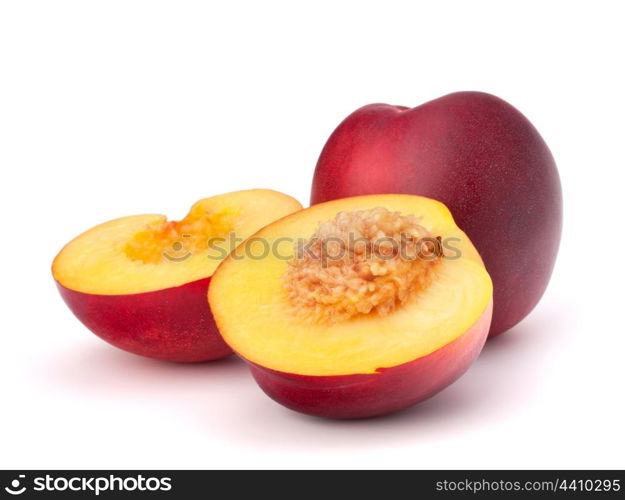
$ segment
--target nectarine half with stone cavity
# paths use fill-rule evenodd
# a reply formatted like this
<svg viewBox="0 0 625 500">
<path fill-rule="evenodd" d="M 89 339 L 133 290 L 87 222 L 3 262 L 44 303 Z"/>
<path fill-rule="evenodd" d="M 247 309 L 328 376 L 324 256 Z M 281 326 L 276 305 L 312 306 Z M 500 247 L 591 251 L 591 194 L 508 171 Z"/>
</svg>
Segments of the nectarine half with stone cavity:
<svg viewBox="0 0 625 500">
<path fill-rule="evenodd" d="M 194 204 L 187 216 L 182 221 L 168 221 L 164 215 L 136 215 L 113 220 L 92 228 L 67 244 L 55 258 L 52 269 L 59 291 L 72 312 L 94 333 L 111 344 L 129 352 L 152 358 L 183 362 L 196 362 L 221 358 L 233 353 L 219 335 L 206 298 L 212 275 L 218 265 L 235 247 L 238 240 L 242 240 L 269 223 L 300 209 L 301 205 L 293 198 L 275 191 L 255 189 L 226 194 L 204 199 Z"/>
<path fill-rule="evenodd" d="M 245 242 L 217 267 L 208 294 L 212 311 L 225 342 L 248 363 L 257 382 L 270 397 L 289 408 L 312 415 L 335 418 L 365 418 L 401 410 L 437 393 L 465 372 L 481 351 L 489 330 L 492 308 L 492 283 L 480 257 L 466 235 L 456 225 L 448 209 L 441 202 L 413 195 L 379 195 L 348 198 L 319 204 L 271 223 Z"/>
</svg>

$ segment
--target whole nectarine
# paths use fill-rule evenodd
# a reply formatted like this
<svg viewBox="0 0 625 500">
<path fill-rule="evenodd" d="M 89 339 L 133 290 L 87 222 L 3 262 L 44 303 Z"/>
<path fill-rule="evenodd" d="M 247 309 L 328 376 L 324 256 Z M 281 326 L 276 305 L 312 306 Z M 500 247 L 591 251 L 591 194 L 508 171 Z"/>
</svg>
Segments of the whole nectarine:
<svg viewBox="0 0 625 500">
<path fill-rule="evenodd" d="M 377 104 L 364 106 L 346 118 L 329 138 L 318 160 L 313 182 L 311 200 L 313 204 L 344 197 L 380 193 L 411 193 L 430 197 L 441 201 L 449 208 L 458 224 L 468 235 L 479 251 L 494 282 L 494 310 L 490 334 L 495 335 L 507 330 L 523 319 L 537 304 L 550 279 L 559 245 L 562 222 L 562 205 L 560 181 L 554 160 L 547 146 L 535 128 L 517 109 L 499 98 L 481 92 L 460 92 L 445 96 L 414 108 Z"/>
</svg>

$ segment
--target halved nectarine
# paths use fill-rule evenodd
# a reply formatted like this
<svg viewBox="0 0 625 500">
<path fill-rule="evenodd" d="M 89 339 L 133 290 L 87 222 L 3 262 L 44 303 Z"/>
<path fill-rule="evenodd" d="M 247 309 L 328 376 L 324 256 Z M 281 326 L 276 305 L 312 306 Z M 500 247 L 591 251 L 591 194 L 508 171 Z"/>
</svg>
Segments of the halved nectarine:
<svg viewBox="0 0 625 500">
<path fill-rule="evenodd" d="M 237 248 L 217 269 L 208 292 L 210 304 L 220 331 L 227 344 L 249 363 L 256 381 L 270 397 L 288 407 L 307 414 L 336 418 L 359 418 L 379 415 L 406 408 L 440 391 L 464 373 L 478 355 L 487 337 L 492 313 L 492 283 L 480 257 L 466 235 L 456 225 L 447 207 L 432 199 L 410 195 L 375 195 L 341 199 L 316 205 L 269 224 Z"/>
<path fill-rule="evenodd" d="M 80 235 L 64 247 L 54 260 L 52 271 L 61 295 L 74 314 L 94 333 L 115 346 L 138 355 L 171 361 L 192 362 L 222 358 L 232 353 L 217 331 L 206 297 L 212 274 L 220 263 L 238 243 L 268 223 L 300 209 L 301 205 L 291 197 L 272 190 L 256 189 L 230 193 L 204 199 L 194 204 L 187 216 L 181 221 L 168 221 L 164 215 L 140 215 L 121 218 L 99 225 Z"/>
</svg>

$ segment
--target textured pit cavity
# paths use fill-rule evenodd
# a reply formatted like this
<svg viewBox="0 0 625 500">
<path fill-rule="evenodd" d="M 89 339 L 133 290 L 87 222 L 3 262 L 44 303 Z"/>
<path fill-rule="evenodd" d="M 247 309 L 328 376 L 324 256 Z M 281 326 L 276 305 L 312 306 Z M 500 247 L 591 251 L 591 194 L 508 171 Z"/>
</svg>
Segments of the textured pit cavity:
<svg viewBox="0 0 625 500">
<path fill-rule="evenodd" d="M 290 302 L 299 316 L 305 316 L 315 321 L 332 323 L 361 315 L 377 314 L 383 316 L 388 314 L 408 301 L 429 285 L 432 278 L 432 269 L 441 258 L 440 238 L 435 238 L 419 223 L 419 219 L 413 215 L 402 216 L 399 212 L 392 212 L 381 206 L 368 210 L 345 212 L 339 212 L 333 220 L 322 222 L 309 241 L 298 246 L 295 257 L 289 263 L 284 279 L 284 285 Z"/>
<path fill-rule="evenodd" d="M 132 238 L 124 245 L 123 250 L 129 259 L 147 264 L 154 264 L 164 261 L 179 261 L 207 249 L 211 238 L 227 234 L 233 230 L 234 224 L 234 213 L 230 210 L 209 211 L 199 205 L 193 207 L 187 216 L 179 221 L 168 221 L 155 225 L 149 226 L 145 229 L 134 234 Z"/>
</svg>

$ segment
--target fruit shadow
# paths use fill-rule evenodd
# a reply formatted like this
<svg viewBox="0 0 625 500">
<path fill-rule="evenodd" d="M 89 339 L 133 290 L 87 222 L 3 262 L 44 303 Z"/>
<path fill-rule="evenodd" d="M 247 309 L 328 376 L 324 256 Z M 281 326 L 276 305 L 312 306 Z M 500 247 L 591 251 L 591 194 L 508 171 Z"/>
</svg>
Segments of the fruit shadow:
<svg viewBox="0 0 625 500">
<path fill-rule="evenodd" d="M 194 411 L 193 402 L 204 398 L 227 397 L 229 391 L 246 382 L 253 388 L 253 382 L 244 363 L 234 355 L 220 360 L 203 363 L 176 363 L 149 359 L 124 352 L 95 340 L 85 340 L 79 345 L 66 349 L 61 353 L 48 357 L 43 366 L 42 373 L 48 384 L 61 386 L 83 398 L 113 401 L 123 401 L 127 400 L 149 402 L 156 404 L 182 404 L 182 410 L 187 406 L 189 411 Z"/>
<path fill-rule="evenodd" d="M 448 388 L 427 401 L 397 414 L 370 419 L 345 421 L 313 418 L 288 410 L 267 398 L 255 384 L 245 364 L 234 356 L 215 362 L 186 364 L 155 361 L 128 354 L 91 339 L 47 358 L 42 365 L 42 376 L 50 387 L 74 392 L 82 398 L 122 404 L 129 401 L 175 409 L 174 417 L 197 428 L 198 433 L 206 436 L 216 433 L 229 440 L 266 448 L 302 450 L 322 450 L 378 446 L 384 447 L 436 441 L 479 430 L 531 409 L 529 401 L 541 391 L 541 382 L 550 368 L 550 359 L 567 340 L 568 326 L 574 319 L 571 314 L 564 315 L 561 308 L 543 307 L 509 332 L 488 341 L 480 356 L 466 374 Z"/>
<path fill-rule="evenodd" d="M 445 440 L 457 435 L 481 431 L 488 426 L 531 410 L 530 401 L 540 393 L 543 379 L 550 369 L 550 355 L 560 349 L 567 340 L 571 318 L 564 316 L 559 308 L 543 308 L 509 331 L 488 341 L 478 359 L 465 375 L 445 390 L 419 405 L 392 415 L 363 420 L 329 420 L 302 415 L 257 397 L 240 402 L 240 410 L 233 419 L 221 426 L 224 431 L 230 431 L 232 439 L 255 443 L 260 446 L 314 450 L 340 449 L 377 446 L 381 447 Z"/>
</svg>

